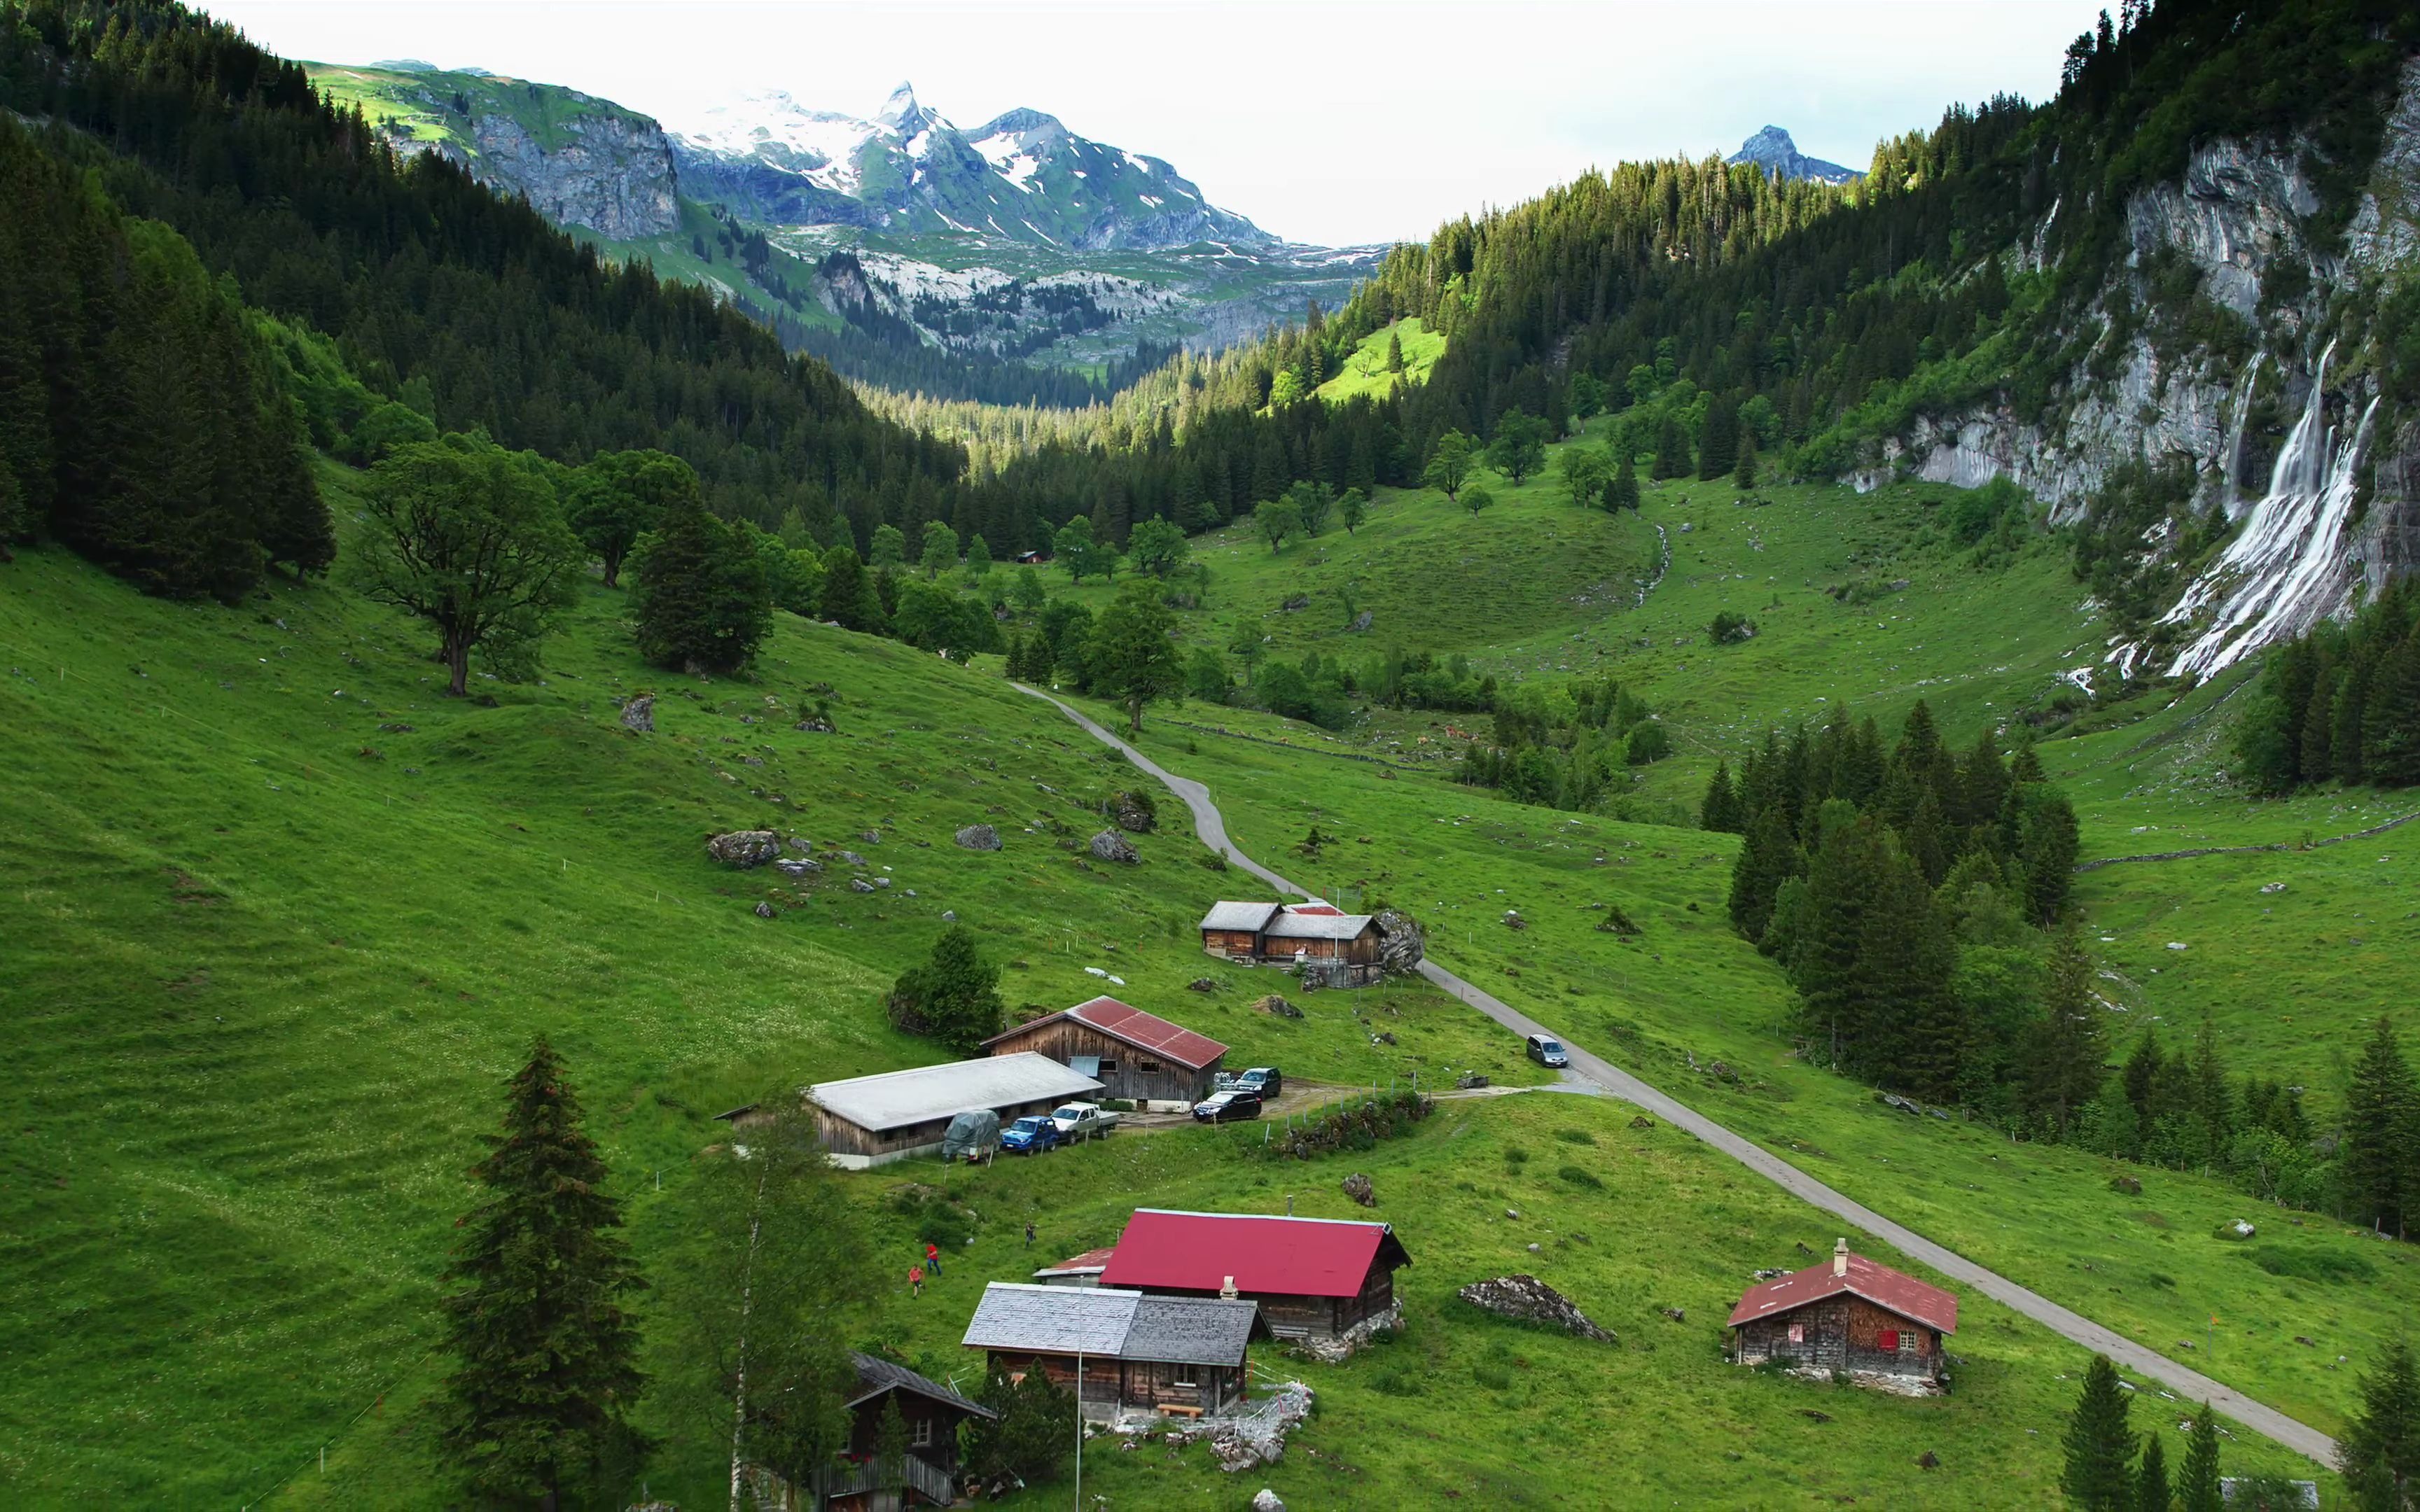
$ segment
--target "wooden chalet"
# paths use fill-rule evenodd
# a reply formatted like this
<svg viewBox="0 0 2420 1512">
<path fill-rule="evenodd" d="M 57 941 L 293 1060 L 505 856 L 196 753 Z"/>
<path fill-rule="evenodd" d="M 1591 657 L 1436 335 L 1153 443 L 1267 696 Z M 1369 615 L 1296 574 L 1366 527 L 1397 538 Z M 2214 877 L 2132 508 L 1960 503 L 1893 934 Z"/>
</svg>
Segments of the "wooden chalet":
<svg viewBox="0 0 2420 1512">
<path fill-rule="evenodd" d="M 1046 1113 L 1067 1101 L 1098 1096 L 1103 1084 L 1047 1057 L 1028 1052 L 917 1068 L 814 1085 L 806 1090 L 822 1143 L 835 1164 L 856 1170 L 940 1149 L 951 1120 L 960 1113 L 989 1109 L 1005 1123 L 1030 1114 Z"/>
<path fill-rule="evenodd" d="M 1069 1066 L 1078 1074 L 1097 1079 L 1108 1096 L 1139 1102 L 1178 1103 L 1188 1106 L 1209 1096 L 1228 1046 L 1111 997 L 1098 996 L 1068 1009 L 1031 1020 L 984 1042 L 993 1057 L 1033 1052 Z"/>
<path fill-rule="evenodd" d="M 1885 1385 L 1926 1391 L 1939 1390 L 1947 1380 L 1944 1338 L 1956 1331 L 1957 1301 L 1953 1294 L 1853 1253 L 1841 1238 L 1830 1261 L 1760 1285 L 1745 1292 L 1730 1317 L 1732 1359 L 1745 1365 L 1778 1361 L 1809 1369 L 1877 1377 Z"/>
<path fill-rule="evenodd" d="M 1255 964 L 1287 964 L 1313 971 L 1333 985 L 1367 985 L 1381 979 L 1380 949 L 1383 934 L 1373 915 L 1348 915 L 1330 905 L 1317 902 L 1298 904 L 1224 901 L 1216 903 L 1200 923 L 1204 950 L 1229 960 Z"/>
<path fill-rule="evenodd" d="M 1132 1288 L 1154 1294 L 1234 1297 L 1256 1303 L 1274 1335 L 1336 1341 L 1397 1316 L 1393 1272 L 1411 1261 L 1388 1223 L 1145 1210 L 1135 1211 L 1100 1277 L 1101 1288 Z"/>
<path fill-rule="evenodd" d="M 1232 1299 L 1145 1295 L 1132 1290 L 991 1282 L 968 1327 L 962 1343 L 986 1353 L 987 1366 L 1005 1369 L 1017 1381 L 1029 1370 L 1043 1369 L 1055 1385 L 1078 1395 L 1079 1410 L 1088 1416 L 1111 1419 L 1131 1412 L 1197 1416 L 1226 1413 L 1244 1401 L 1248 1394 L 1247 1345 L 1267 1332 L 1253 1304 Z"/>
<path fill-rule="evenodd" d="M 840 1462 L 815 1477 L 811 1505 L 852 1512 L 884 1512 L 915 1505 L 949 1506 L 955 1501 L 959 1425 L 970 1418 L 994 1419 L 994 1412 L 905 1366 L 851 1350 L 858 1388 L 846 1405 L 851 1416 L 850 1440 Z M 876 1460 L 880 1426 L 889 1403 L 897 1401 L 907 1432 L 906 1463 L 889 1473 Z"/>
</svg>

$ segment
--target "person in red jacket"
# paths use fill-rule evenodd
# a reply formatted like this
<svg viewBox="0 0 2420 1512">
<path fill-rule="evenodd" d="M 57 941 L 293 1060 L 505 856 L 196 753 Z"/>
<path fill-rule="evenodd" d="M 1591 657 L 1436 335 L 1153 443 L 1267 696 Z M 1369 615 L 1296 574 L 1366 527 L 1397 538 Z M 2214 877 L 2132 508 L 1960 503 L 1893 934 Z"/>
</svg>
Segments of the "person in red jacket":
<svg viewBox="0 0 2420 1512">
<path fill-rule="evenodd" d="M 942 1273 L 939 1251 L 937 1244 L 928 1241 L 924 1250 L 925 1259 L 925 1268 L 932 1276 L 939 1277 Z"/>
<path fill-rule="evenodd" d="M 924 1278 L 924 1271 L 921 1265 L 911 1265 L 908 1274 L 908 1278 L 911 1288 L 911 1294 L 920 1298 L 922 1286 Z"/>
</svg>

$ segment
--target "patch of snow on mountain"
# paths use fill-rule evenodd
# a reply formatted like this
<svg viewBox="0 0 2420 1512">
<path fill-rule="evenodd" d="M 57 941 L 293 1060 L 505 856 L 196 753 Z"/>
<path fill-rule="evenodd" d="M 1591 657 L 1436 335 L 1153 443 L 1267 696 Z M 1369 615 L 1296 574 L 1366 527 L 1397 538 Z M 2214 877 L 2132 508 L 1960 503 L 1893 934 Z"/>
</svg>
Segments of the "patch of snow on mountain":
<svg viewBox="0 0 2420 1512">
<path fill-rule="evenodd" d="M 708 108 L 676 133 L 682 142 L 697 150 L 732 158 L 752 158 L 768 165 L 801 174 L 819 186 L 844 194 L 858 192 L 857 152 L 869 139 L 886 132 L 881 126 L 838 113 L 806 109 L 784 91 L 751 95 Z"/>
</svg>

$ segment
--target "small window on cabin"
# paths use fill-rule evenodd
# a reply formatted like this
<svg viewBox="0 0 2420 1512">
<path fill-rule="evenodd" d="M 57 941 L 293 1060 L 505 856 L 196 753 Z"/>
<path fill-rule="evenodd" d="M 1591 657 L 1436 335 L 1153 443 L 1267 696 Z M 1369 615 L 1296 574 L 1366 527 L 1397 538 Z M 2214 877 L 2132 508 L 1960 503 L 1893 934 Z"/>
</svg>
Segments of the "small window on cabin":
<svg viewBox="0 0 2420 1512">
<path fill-rule="evenodd" d="M 1877 1344 L 1880 1350 L 1895 1352 L 1900 1348 L 1900 1331 L 1893 1329 L 1883 1329 L 1878 1334 Z"/>
<path fill-rule="evenodd" d="M 1919 1335 L 1914 1331 L 1901 1331 L 1900 1347 L 1902 1352 L 1916 1352 L 1919 1348 Z"/>
<path fill-rule="evenodd" d="M 1187 1388 L 1197 1388 L 1197 1381 L 1193 1377 L 1192 1367 L 1180 1365 L 1175 1371 L 1171 1381 L 1173 1386 Z"/>
<path fill-rule="evenodd" d="M 1100 1073 L 1107 1074 L 1115 1073 L 1119 1068 L 1117 1060 L 1113 1058 L 1104 1057 L 1099 1062 L 1098 1070 Z"/>
<path fill-rule="evenodd" d="M 1146 1074 L 1159 1072 L 1162 1068 L 1159 1061 L 1145 1059 L 1140 1062 L 1140 1072 Z"/>
<path fill-rule="evenodd" d="M 1794 1344 L 1803 1344 L 1805 1340 L 1805 1329 L 1803 1323 L 1794 1322 L 1788 1325 L 1788 1342 Z"/>
<path fill-rule="evenodd" d="M 934 1420 L 929 1417 L 919 1417 L 910 1426 L 910 1443 L 912 1446 L 922 1448 L 930 1447 L 934 1440 Z"/>
</svg>

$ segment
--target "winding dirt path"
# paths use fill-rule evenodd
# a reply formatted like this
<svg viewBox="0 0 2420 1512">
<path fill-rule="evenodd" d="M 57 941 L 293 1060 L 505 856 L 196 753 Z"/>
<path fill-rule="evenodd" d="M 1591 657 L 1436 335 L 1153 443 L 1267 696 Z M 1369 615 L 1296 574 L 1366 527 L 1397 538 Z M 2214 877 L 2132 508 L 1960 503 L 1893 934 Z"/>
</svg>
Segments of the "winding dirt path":
<svg viewBox="0 0 2420 1512">
<path fill-rule="evenodd" d="M 2331 1469 L 2336 1464 L 2336 1444 L 2329 1436 L 2153 1351 L 1875 1212 L 1746 1139 L 1575 1043 L 1570 1037 L 1528 1017 L 1430 960 L 1419 970 L 1433 983 L 1517 1034 L 1551 1034 L 1566 1047 L 1575 1071 L 1615 1096 L 1681 1128 L 1790 1193 L 2081 1345 L 2195 1400 L 2203 1400 L 2232 1420 Z M 1187 806 L 1202 842 L 1233 865 L 1285 893 L 1309 899 L 1311 893 L 1245 856 L 1233 842 L 1204 784 L 1169 772 L 1075 708 L 1039 690 L 1018 684 L 1019 690 L 1051 704 L 1087 733 L 1121 751 L 1140 769 L 1158 779 Z"/>
</svg>

